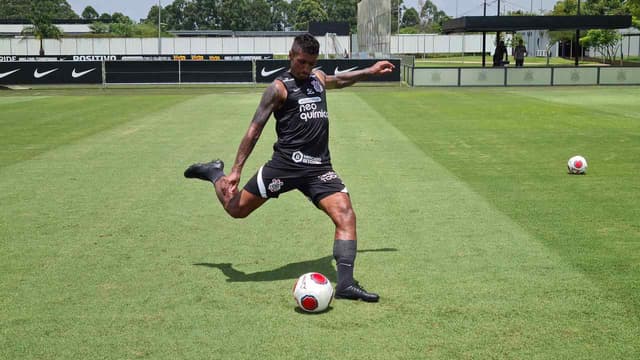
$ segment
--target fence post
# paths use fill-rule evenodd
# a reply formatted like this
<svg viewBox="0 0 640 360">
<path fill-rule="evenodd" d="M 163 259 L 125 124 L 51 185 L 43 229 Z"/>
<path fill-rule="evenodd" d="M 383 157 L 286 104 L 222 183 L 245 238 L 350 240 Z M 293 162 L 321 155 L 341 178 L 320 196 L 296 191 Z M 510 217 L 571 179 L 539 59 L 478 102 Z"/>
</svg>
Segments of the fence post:
<svg viewBox="0 0 640 360">
<path fill-rule="evenodd" d="M 506 88 L 507 84 L 507 80 L 508 76 L 507 74 L 508 68 L 506 67 L 504 67 L 504 85 Z"/>
<path fill-rule="evenodd" d="M 104 89 L 106 86 L 106 60 L 102 60 L 101 64 L 102 70 L 102 83 Z"/>
</svg>

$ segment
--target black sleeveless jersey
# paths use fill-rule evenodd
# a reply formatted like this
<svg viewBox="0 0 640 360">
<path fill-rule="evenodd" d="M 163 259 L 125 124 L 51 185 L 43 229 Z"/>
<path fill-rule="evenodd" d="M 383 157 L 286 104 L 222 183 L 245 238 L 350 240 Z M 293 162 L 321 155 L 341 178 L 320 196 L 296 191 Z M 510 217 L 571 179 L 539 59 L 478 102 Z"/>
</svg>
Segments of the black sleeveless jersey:
<svg viewBox="0 0 640 360">
<path fill-rule="evenodd" d="M 283 169 L 320 168 L 331 168 L 330 154 L 328 146 L 329 128 L 329 123 L 326 100 L 326 93 L 324 87 L 318 78 L 313 73 L 307 80 L 296 80 L 291 73 L 288 71 L 275 78 L 283 83 L 287 90 L 287 98 L 281 108 L 275 111 L 277 142 L 273 145 L 274 153 L 269 165 Z"/>
</svg>

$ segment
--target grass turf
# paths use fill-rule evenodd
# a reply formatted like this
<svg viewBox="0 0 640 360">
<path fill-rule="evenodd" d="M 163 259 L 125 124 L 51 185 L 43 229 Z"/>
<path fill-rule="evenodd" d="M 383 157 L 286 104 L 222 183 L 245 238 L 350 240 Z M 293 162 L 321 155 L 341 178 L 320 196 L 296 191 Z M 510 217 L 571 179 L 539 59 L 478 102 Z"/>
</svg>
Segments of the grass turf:
<svg viewBox="0 0 640 360">
<path fill-rule="evenodd" d="M 335 280 L 331 257 L 333 225 L 297 192 L 285 195 L 243 220 L 228 219 L 216 201 L 210 185 L 181 178 L 186 165 L 218 156 L 231 161 L 261 94 L 254 89 L 171 90 L 43 91 L 37 96 L 0 96 L 2 146 L 0 210 L 0 307 L 0 358 L 295 358 L 304 356 L 322 358 L 631 358 L 640 351 L 638 280 L 640 276 L 637 173 L 640 141 L 637 99 L 640 87 L 609 88 L 427 89 L 356 89 L 329 93 L 334 165 L 349 187 L 358 216 L 360 241 L 356 275 L 364 285 L 382 294 L 379 305 L 336 301 L 324 315 L 306 315 L 295 311 L 290 292 L 294 278 L 306 271 L 321 271 Z M 243 182 L 269 157 L 274 137 L 271 122 L 244 171 Z M 588 176 L 566 176 L 565 160 L 579 152 L 591 162 Z"/>
</svg>

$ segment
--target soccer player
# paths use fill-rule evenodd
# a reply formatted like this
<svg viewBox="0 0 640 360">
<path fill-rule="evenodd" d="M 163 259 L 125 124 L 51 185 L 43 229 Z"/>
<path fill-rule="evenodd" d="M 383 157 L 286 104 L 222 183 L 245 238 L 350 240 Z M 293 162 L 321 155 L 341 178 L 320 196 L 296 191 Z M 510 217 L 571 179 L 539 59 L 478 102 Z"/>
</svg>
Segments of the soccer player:
<svg viewBox="0 0 640 360">
<path fill-rule="evenodd" d="M 379 296 L 362 288 L 353 276 L 357 245 L 355 214 L 346 187 L 332 167 L 328 145 L 329 123 L 325 90 L 346 87 L 372 75 L 381 75 L 393 72 L 394 65 L 387 61 L 379 61 L 369 68 L 337 74 L 332 76 L 314 68 L 319 54 L 319 43 L 311 34 L 304 34 L 296 37 L 289 53 L 290 68 L 275 79 L 265 91 L 246 133 L 241 141 L 231 172 L 225 176 L 223 172 L 224 163 L 220 160 L 190 165 L 183 176 L 212 182 L 219 200 L 228 214 L 235 218 L 244 218 L 262 205 L 270 198 L 277 198 L 280 194 L 296 189 L 300 191 L 329 216 L 335 225 L 333 255 L 336 260 L 338 278 L 336 286 L 335 298 L 378 302 Z M 243 168 L 272 113 L 275 117 L 277 138 L 271 160 L 261 167 L 239 192 L 238 186 Z"/>
</svg>

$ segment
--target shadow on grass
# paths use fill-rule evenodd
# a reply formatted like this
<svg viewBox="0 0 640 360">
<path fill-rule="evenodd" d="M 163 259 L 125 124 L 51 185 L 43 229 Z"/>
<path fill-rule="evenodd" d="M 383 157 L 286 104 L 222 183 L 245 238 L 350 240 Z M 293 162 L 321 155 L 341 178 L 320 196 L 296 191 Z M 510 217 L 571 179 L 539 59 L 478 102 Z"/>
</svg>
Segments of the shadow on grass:
<svg viewBox="0 0 640 360">
<path fill-rule="evenodd" d="M 307 272 L 318 272 L 324 274 L 332 282 L 336 283 L 336 272 L 332 262 L 333 256 L 327 256 L 318 259 L 292 263 L 286 265 L 275 269 L 256 272 L 247 274 L 247 273 L 234 269 L 232 263 L 196 263 L 192 265 L 219 269 L 227 278 L 226 282 L 249 282 L 272 281 L 294 279 Z M 359 250 L 358 253 L 375 252 L 392 252 L 398 250 L 394 248 L 382 248 L 380 249 Z"/>
</svg>

